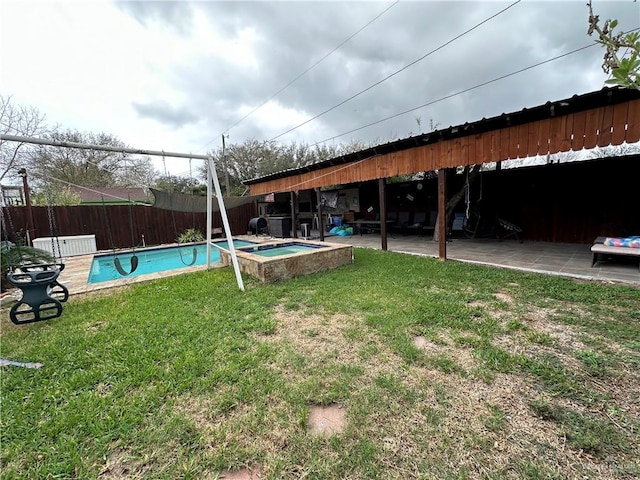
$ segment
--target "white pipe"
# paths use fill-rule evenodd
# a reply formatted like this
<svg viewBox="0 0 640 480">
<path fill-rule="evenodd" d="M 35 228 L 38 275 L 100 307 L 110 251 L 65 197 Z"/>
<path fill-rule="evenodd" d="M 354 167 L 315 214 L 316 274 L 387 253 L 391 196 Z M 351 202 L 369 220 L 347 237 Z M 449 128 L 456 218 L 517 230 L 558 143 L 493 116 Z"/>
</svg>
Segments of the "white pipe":
<svg viewBox="0 0 640 480">
<path fill-rule="evenodd" d="M 211 267 L 211 261 L 210 257 L 211 253 L 212 217 L 212 192 L 211 183 L 212 185 L 211 177 L 210 168 L 207 168 L 207 211 L 206 228 L 207 232 L 206 237 L 206 247 L 207 269 L 208 271 Z M 209 159 L 206 160 L 209 162 Z"/>
<path fill-rule="evenodd" d="M 111 146 L 87 144 L 72 142 L 64 142 L 45 139 L 41 139 L 33 137 L 26 137 L 4 134 L 0 134 L 0 140 L 13 141 L 23 143 L 27 143 L 61 147 L 73 148 L 89 150 L 103 151 L 134 154 L 172 157 L 204 160 L 208 160 L 210 156 L 204 155 L 189 154 L 181 153 L 139 149 L 115 147 Z"/>
<path fill-rule="evenodd" d="M 215 168 L 214 162 L 212 157 L 209 157 L 208 164 L 209 175 L 213 178 L 214 185 L 222 219 L 233 266 L 238 286 L 241 291 L 245 291 L 237 257 L 225 206 L 218 177 Z M 211 234 L 209 229 L 209 238 Z"/>
</svg>

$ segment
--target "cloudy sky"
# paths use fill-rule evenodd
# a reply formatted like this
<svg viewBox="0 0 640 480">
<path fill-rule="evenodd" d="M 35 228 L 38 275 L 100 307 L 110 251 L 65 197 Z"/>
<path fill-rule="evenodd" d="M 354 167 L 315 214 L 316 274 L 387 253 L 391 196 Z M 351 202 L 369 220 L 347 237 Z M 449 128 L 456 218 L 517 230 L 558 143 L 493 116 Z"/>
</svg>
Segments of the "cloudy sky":
<svg viewBox="0 0 640 480">
<path fill-rule="evenodd" d="M 474 87 L 595 42 L 587 34 L 586 1 L 361 1 L 265 2 L 175 1 L 145 2 L 1 0 L 0 5 L 0 94 L 12 96 L 13 103 L 37 107 L 51 124 L 71 129 L 115 134 L 131 147 L 202 154 L 221 145 L 221 133 L 229 133 L 229 142 L 240 143 L 248 139 L 306 142 L 384 142 L 430 130 L 430 124 L 442 128 L 601 89 L 606 78 L 600 67 L 603 52 L 596 46 L 481 87 Z M 594 9 L 603 18 L 617 18 L 623 31 L 640 27 L 640 4 L 631 0 L 611 1 L 594 0 Z M 184 173 L 189 166 L 182 159 L 167 161 L 169 173 Z M 425 104 L 430 105 L 367 128 L 361 127 Z M 352 99 L 312 121 L 306 121 L 357 95 Z"/>
</svg>

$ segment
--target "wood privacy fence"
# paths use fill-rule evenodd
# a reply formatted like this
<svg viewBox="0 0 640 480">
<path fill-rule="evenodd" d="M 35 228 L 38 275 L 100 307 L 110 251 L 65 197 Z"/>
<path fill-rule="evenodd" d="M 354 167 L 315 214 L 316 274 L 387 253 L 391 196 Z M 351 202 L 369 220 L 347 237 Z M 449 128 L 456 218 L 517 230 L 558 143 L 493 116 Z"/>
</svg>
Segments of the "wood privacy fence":
<svg viewBox="0 0 640 480">
<path fill-rule="evenodd" d="M 175 243 L 178 236 L 188 229 L 195 228 L 206 236 L 206 213 L 173 212 L 148 206 L 134 205 L 92 205 L 88 206 L 56 206 L 52 208 L 55 225 L 53 231 L 55 236 L 66 236 L 95 234 L 98 251 L 114 248 L 125 248 L 141 245 L 143 241 L 147 245 Z M 27 207 L 2 207 L 9 239 L 13 241 L 17 236 L 24 236 L 27 226 Z M 246 234 L 250 218 L 255 217 L 255 207 L 252 203 L 228 210 L 229 221 L 233 235 Z M 32 239 L 51 236 L 48 211 L 48 207 L 32 207 L 32 211 L 34 227 L 30 233 Z M 214 212 L 213 217 L 213 227 L 222 227 L 220 212 Z M 4 231 L 1 240 L 5 239 Z"/>
</svg>

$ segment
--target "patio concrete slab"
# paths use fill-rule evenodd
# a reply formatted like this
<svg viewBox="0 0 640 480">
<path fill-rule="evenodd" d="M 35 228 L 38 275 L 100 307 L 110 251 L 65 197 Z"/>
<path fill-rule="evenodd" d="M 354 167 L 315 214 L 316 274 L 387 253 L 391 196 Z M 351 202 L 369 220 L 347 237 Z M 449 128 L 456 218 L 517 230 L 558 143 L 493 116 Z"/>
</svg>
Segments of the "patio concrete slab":
<svg viewBox="0 0 640 480">
<path fill-rule="evenodd" d="M 491 239 L 477 239 L 455 238 L 447 242 L 447 259 L 452 260 L 564 276 L 582 279 L 624 283 L 640 287 L 640 271 L 637 259 L 614 259 L 610 262 L 602 261 L 592 267 L 592 257 L 589 244 L 575 244 L 544 242 L 519 242 L 515 240 L 498 241 Z M 396 235 L 388 240 L 388 250 L 438 258 L 439 253 L 438 244 L 429 237 Z M 379 234 L 365 234 L 361 236 L 329 236 L 326 240 L 335 243 L 348 243 L 356 247 L 381 249 L 381 239 Z"/>
</svg>

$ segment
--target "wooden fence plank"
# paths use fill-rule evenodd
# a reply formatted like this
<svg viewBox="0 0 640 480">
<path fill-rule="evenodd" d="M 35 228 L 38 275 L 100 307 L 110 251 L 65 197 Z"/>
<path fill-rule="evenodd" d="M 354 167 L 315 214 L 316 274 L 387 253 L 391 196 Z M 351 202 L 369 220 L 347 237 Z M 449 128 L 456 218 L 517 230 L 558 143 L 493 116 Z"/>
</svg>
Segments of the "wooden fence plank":
<svg viewBox="0 0 640 480">
<path fill-rule="evenodd" d="M 561 138 L 560 143 L 560 152 L 566 152 L 571 150 L 572 139 L 573 121 L 573 114 L 561 116 L 561 121 L 560 123 L 561 127 L 560 134 Z"/>
<path fill-rule="evenodd" d="M 539 122 L 538 141 L 538 155 L 545 156 L 549 153 L 550 147 L 551 125 L 551 119 L 546 119 Z"/>
<path fill-rule="evenodd" d="M 503 161 L 509 159 L 509 136 L 510 132 L 509 128 L 500 129 L 500 138 L 499 142 L 500 148 L 500 157 Z"/>
<path fill-rule="evenodd" d="M 612 132 L 611 132 L 613 121 L 613 106 L 609 105 L 610 106 L 603 107 L 603 113 L 601 119 L 601 123 L 599 129 L 598 139 L 597 144 L 600 147 L 605 147 L 611 145 Z"/>
<path fill-rule="evenodd" d="M 540 127 L 540 122 L 535 122 L 527 124 L 527 143 L 526 156 L 532 157 L 537 155 L 539 150 L 539 143 Z"/>
<path fill-rule="evenodd" d="M 586 111 L 574 113 L 573 124 L 571 142 L 571 149 L 574 151 L 579 151 L 583 149 L 585 138 L 585 130 L 587 115 Z"/>
<path fill-rule="evenodd" d="M 603 108 L 599 108 L 593 109 L 587 111 L 586 119 L 585 132 L 584 149 L 590 149 L 594 148 L 597 144 L 598 138 L 598 132 L 602 122 Z"/>
<path fill-rule="evenodd" d="M 508 150 L 508 154 L 510 159 L 514 159 L 518 158 L 518 127 L 509 127 L 509 140 L 507 148 Z"/>
<path fill-rule="evenodd" d="M 640 100 L 636 100 L 629 103 L 627 119 L 627 127 L 625 137 L 625 141 L 628 143 L 634 143 L 640 141 Z"/>
<path fill-rule="evenodd" d="M 529 130 L 529 124 L 522 124 L 517 127 L 517 138 L 518 158 L 526 158 L 528 154 Z"/>
<path fill-rule="evenodd" d="M 614 145 L 618 145 L 622 144 L 625 140 L 626 129 L 625 129 L 627 121 L 629 104 L 630 103 L 626 102 L 621 104 L 617 104 L 613 106 L 613 121 L 612 119 L 613 130 L 611 138 L 611 143 Z"/>
</svg>

